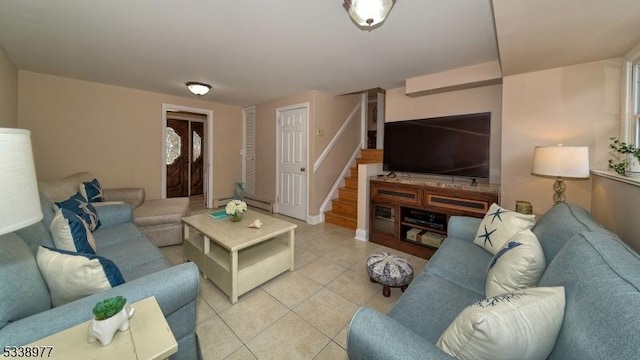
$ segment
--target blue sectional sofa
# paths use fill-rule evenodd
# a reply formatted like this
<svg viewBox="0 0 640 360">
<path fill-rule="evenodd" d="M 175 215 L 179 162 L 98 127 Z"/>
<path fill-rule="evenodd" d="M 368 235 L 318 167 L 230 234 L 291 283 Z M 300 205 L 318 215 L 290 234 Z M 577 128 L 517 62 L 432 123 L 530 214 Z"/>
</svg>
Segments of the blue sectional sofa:
<svg viewBox="0 0 640 360">
<path fill-rule="evenodd" d="M 556 205 L 539 219 L 533 230 L 543 248 L 547 263 L 547 267 L 538 286 L 564 286 L 566 299 L 565 313 L 561 329 L 549 359 L 637 359 L 640 355 L 640 256 L 617 237 L 594 222 L 587 211 L 577 206 L 562 203 Z M 487 268 L 492 256 L 486 251 L 472 243 L 481 219 L 452 216 L 448 229 L 448 238 L 387 315 L 363 307 L 353 316 L 348 335 L 348 352 L 351 360 L 368 359 L 453 359 L 434 345 L 448 326 L 465 307 L 484 298 Z"/>
<path fill-rule="evenodd" d="M 49 229 L 54 213 L 51 203 L 47 197 L 41 194 L 41 204 L 44 216 L 42 221 L 21 230 L 0 236 L 0 347 L 24 345 L 91 319 L 93 306 L 100 300 L 118 295 L 124 296 L 132 303 L 150 296 L 155 296 L 178 343 L 178 351 L 171 359 L 200 359 L 200 349 L 195 331 L 196 319 L 196 302 L 199 286 L 199 275 L 196 265 L 189 263 L 173 266 L 157 247 L 146 238 L 134 224 L 131 205 L 126 204 L 97 207 L 101 226 L 94 233 L 96 244 L 96 254 L 111 260 L 117 265 L 126 282 L 111 289 L 56 307 L 52 307 L 47 288 L 35 260 L 36 251 L 40 245 L 55 247 Z"/>
</svg>

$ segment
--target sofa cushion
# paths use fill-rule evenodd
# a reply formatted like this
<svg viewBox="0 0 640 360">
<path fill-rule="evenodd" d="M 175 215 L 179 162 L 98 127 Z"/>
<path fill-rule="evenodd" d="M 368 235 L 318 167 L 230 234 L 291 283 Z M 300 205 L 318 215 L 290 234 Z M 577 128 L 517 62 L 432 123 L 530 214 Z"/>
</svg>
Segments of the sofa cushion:
<svg viewBox="0 0 640 360">
<path fill-rule="evenodd" d="M 28 245 L 13 232 L 0 236 L 1 249 L 0 254 L 0 300 L 0 329 L 9 323 L 46 310 L 51 307 L 51 300 L 45 283 L 38 269 L 34 256 Z"/>
<path fill-rule="evenodd" d="M 583 231 L 607 232 L 601 226 L 594 221 L 586 210 L 580 207 L 562 202 L 564 203 L 557 203 L 538 220 L 532 231 L 536 236 L 543 248 L 546 261 L 550 263 L 559 250 L 576 234 Z"/>
<path fill-rule="evenodd" d="M 95 178 L 90 172 L 79 172 L 63 178 L 59 178 L 46 180 L 38 180 L 39 190 L 45 194 L 51 201 L 57 202 L 65 200 L 72 196 L 79 190 L 78 187 L 82 182 L 91 180 Z"/>
<path fill-rule="evenodd" d="M 99 255 L 107 258 L 117 265 L 123 276 L 128 281 L 132 280 L 141 275 L 146 275 L 147 273 L 141 272 L 139 268 L 147 268 L 148 264 L 159 262 L 165 267 L 170 266 L 165 257 L 160 250 L 144 237 L 138 238 L 130 238 L 126 244 L 113 244 L 109 246 L 100 247 L 97 252 Z M 156 266 L 150 267 L 156 269 Z"/>
<path fill-rule="evenodd" d="M 64 208 L 57 211 L 50 228 L 51 232 L 56 248 L 68 251 L 95 254 L 95 241 L 92 233 L 89 229 L 87 224 L 78 216 L 74 213 Z"/>
<path fill-rule="evenodd" d="M 563 287 L 551 287 L 549 288 L 531 288 L 503 294 L 477 302 L 464 309 L 441 336 L 435 345 L 450 355 L 462 360 L 481 359 L 504 360 L 515 359 L 532 360 L 545 359 L 553 348 L 562 323 L 565 304 L 565 296 Z"/>
<path fill-rule="evenodd" d="M 42 221 L 48 230 L 55 216 L 54 204 L 43 192 L 39 192 L 40 197 L 41 209 L 43 213 L 43 217 Z"/>
<path fill-rule="evenodd" d="M 566 307 L 564 321 L 554 349 L 549 358 L 554 359 L 637 359 L 640 348 L 640 279 L 640 256 L 613 235 L 602 232 L 582 232 L 574 236 L 549 264 L 540 282 L 540 286 L 564 286 L 566 294 Z"/>
<path fill-rule="evenodd" d="M 128 242 L 132 239 L 144 239 L 144 237 L 137 226 L 130 222 L 113 225 L 108 227 L 102 227 L 93 233 L 96 243 L 96 251 L 99 255 L 101 253 L 101 249 L 116 244 L 125 247 Z"/>
<path fill-rule="evenodd" d="M 15 234 L 23 240 L 30 248 L 35 259 L 37 252 L 38 247 L 41 246 L 55 247 L 49 228 L 45 226 L 43 220 L 32 225 L 22 229 L 15 231 Z"/>
<path fill-rule="evenodd" d="M 424 271 L 429 272 L 474 292 L 481 297 L 485 297 L 486 277 L 487 269 L 492 257 L 488 252 L 472 243 L 471 240 L 464 240 L 451 237 L 447 237 L 439 249 L 435 253 L 430 260 Z"/>
<path fill-rule="evenodd" d="M 427 341 L 434 344 L 455 317 L 467 306 L 485 297 L 429 272 L 423 272 L 414 280 L 389 312 L 387 315 L 423 337 Z"/>
<path fill-rule="evenodd" d="M 37 255 L 37 263 L 50 291 L 51 301 L 54 306 L 59 306 L 84 297 L 113 287 L 124 283 L 124 279 L 117 267 L 111 260 L 95 255 L 77 253 L 43 247 L 39 247 Z"/>
<path fill-rule="evenodd" d="M 98 215 L 97 211 L 94 206 L 87 202 L 85 198 L 78 192 L 65 201 L 55 202 L 55 205 L 59 208 L 63 208 L 67 209 L 71 211 L 82 218 L 88 225 L 91 231 L 95 231 L 101 224 Z"/>
<path fill-rule="evenodd" d="M 170 198 L 168 199 L 162 199 L 148 200 L 138 207 L 134 209 L 134 221 L 137 226 L 144 227 L 171 224 L 181 224 L 181 219 L 189 214 L 189 198 Z"/>
<path fill-rule="evenodd" d="M 487 275 L 486 286 L 486 298 L 493 297 L 504 293 L 526 288 L 532 287 L 537 285 L 545 269 L 546 265 L 543 251 L 538 241 L 533 233 L 528 229 L 513 236 L 493 258 L 490 263 Z"/>
<path fill-rule="evenodd" d="M 101 185 L 95 177 L 93 180 L 80 183 L 79 190 L 81 194 L 88 202 L 92 203 L 96 202 L 97 203 L 105 201 L 104 193 Z"/>
<path fill-rule="evenodd" d="M 492 204 L 482 221 L 477 231 L 474 243 L 494 255 L 495 255 L 510 238 L 518 232 L 532 228 L 535 222 L 535 216 L 514 212 L 503 208 L 496 204 Z"/>
</svg>

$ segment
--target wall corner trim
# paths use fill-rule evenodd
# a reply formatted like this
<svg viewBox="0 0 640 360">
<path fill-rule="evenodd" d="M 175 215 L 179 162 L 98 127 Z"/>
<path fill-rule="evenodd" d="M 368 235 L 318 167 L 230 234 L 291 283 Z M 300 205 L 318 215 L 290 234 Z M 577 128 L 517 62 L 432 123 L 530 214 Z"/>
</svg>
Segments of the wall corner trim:
<svg viewBox="0 0 640 360">
<path fill-rule="evenodd" d="M 367 241 L 368 243 L 368 231 L 363 229 L 356 229 L 355 239 L 361 241 Z"/>
</svg>

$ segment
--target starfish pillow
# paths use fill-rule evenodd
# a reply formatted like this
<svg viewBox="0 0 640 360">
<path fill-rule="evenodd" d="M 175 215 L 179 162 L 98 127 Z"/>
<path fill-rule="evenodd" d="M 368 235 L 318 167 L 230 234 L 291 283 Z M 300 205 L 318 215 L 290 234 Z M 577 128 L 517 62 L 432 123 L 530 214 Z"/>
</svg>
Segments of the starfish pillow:
<svg viewBox="0 0 640 360">
<path fill-rule="evenodd" d="M 522 231 L 531 229 L 535 223 L 535 215 L 531 215 L 523 214 L 507 210 L 494 203 L 491 206 L 482 221 L 477 231 L 476 236 L 473 242 L 487 251 L 494 255 L 502 248 L 505 243 L 517 233 Z"/>
</svg>

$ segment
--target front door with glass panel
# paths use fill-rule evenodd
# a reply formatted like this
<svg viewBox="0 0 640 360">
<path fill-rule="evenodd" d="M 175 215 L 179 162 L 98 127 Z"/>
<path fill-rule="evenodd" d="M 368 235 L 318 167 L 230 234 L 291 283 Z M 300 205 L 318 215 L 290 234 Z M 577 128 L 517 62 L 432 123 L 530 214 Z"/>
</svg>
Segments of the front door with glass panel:
<svg viewBox="0 0 640 360">
<path fill-rule="evenodd" d="M 181 197 L 202 194 L 204 183 L 204 163 L 203 159 L 204 125 L 202 122 L 172 119 L 167 119 L 166 138 L 166 193 L 168 198 L 173 197 Z"/>
</svg>

